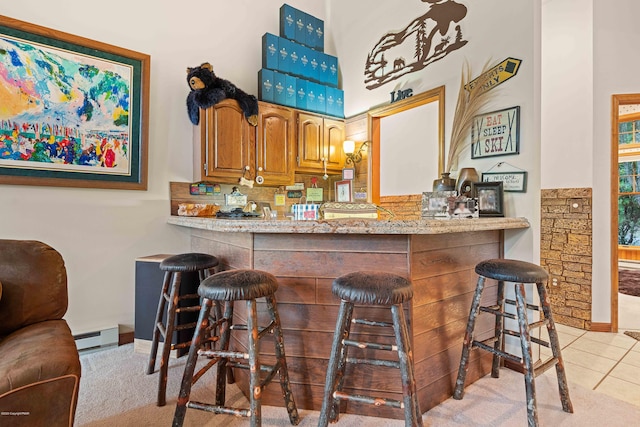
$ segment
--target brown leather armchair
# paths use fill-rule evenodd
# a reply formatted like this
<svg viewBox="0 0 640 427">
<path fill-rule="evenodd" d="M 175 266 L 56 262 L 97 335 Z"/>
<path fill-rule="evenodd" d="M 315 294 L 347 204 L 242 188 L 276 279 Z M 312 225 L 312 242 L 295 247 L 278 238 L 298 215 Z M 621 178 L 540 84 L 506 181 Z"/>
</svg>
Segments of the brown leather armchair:
<svg viewBox="0 0 640 427">
<path fill-rule="evenodd" d="M 63 316 L 67 309 L 67 279 L 65 266 L 61 255 L 56 250 L 45 244 L 37 241 L 9 240 L 0 240 L 0 425 L 21 426 L 73 426 L 81 373 L 79 355 L 72 334 Z"/>
</svg>

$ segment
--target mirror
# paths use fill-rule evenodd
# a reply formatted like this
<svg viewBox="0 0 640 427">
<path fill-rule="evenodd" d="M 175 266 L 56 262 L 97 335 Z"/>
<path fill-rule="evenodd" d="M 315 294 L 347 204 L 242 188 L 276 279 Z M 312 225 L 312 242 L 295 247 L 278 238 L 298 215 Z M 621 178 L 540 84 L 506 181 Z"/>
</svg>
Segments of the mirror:
<svg viewBox="0 0 640 427">
<path fill-rule="evenodd" d="M 445 87 L 441 86 L 428 91 L 385 106 L 373 109 L 368 112 L 369 134 L 372 146 L 370 154 L 371 167 L 370 179 L 371 199 L 373 203 L 379 204 L 381 196 L 417 194 L 431 190 L 433 180 L 439 178 L 444 168 L 444 103 Z"/>
</svg>

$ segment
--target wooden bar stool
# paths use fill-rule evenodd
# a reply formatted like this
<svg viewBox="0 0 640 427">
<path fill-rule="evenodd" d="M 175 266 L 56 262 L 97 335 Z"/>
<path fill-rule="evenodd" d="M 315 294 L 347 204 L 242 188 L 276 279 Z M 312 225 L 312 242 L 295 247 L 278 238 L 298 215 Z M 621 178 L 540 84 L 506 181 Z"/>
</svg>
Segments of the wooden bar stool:
<svg viewBox="0 0 640 427">
<path fill-rule="evenodd" d="M 171 350 L 189 347 L 190 341 L 182 343 L 173 343 L 174 332 L 196 328 L 196 323 L 178 323 L 177 318 L 177 313 L 196 312 L 200 310 L 199 296 L 195 294 L 180 295 L 181 278 L 183 273 L 198 273 L 200 282 L 210 275 L 210 270 L 220 264 L 215 256 L 199 253 L 186 253 L 168 257 L 161 262 L 159 268 L 165 272 L 162 290 L 160 295 L 154 327 L 151 349 L 146 374 L 152 374 L 155 370 L 155 366 L 159 340 L 161 335 L 164 341 L 160 363 L 160 370 L 157 405 L 163 407 L 166 403 L 166 389 L 168 370 L 168 363 Z M 162 322 L 165 315 L 166 306 L 166 324 Z"/>
<path fill-rule="evenodd" d="M 251 427 L 261 426 L 261 401 L 262 391 L 278 373 L 280 384 L 291 424 L 296 426 L 299 422 L 299 417 L 290 386 L 285 354 L 284 341 L 275 296 L 279 284 L 272 274 L 256 270 L 230 270 L 218 273 L 204 280 L 198 288 L 198 293 L 202 298 L 202 306 L 190 348 L 174 416 L 173 426 L 182 426 L 188 408 L 204 410 L 212 413 L 249 417 Z M 224 407 L 227 373 L 230 368 L 248 369 L 250 373 L 249 386 L 250 409 Z M 214 365 L 217 365 L 216 389 L 215 404 L 190 401 L 191 386 Z M 270 333 L 274 340 L 276 360 L 275 365 L 264 365 L 259 362 L 259 340 Z M 248 331 L 248 352 L 229 351 L 231 330 Z M 233 315 L 234 303 L 237 299 L 246 301 L 247 313 L 247 325 L 233 324 Z M 270 317 L 270 324 L 264 327 L 259 327 L 256 299 L 263 297 L 266 301 L 267 310 Z M 201 349 L 207 329 L 219 330 L 217 349 Z M 211 309 L 217 303 L 225 305 L 224 314 L 216 319 L 211 318 Z M 199 354 L 212 359 L 194 375 L 197 360 Z M 265 376 L 261 380 L 260 372 L 266 372 Z"/>
<path fill-rule="evenodd" d="M 461 400 L 464 393 L 464 386 L 470 349 L 474 347 L 493 353 L 492 377 L 498 378 L 501 357 L 519 365 L 524 370 L 528 426 L 538 426 L 537 406 L 535 388 L 535 378 L 555 365 L 561 402 L 564 412 L 573 413 L 558 337 L 552 315 L 547 291 L 545 286 L 549 276 L 541 266 L 522 261 L 503 259 L 492 259 L 478 263 L 474 269 L 479 276 L 469 315 L 458 374 L 453 397 Z M 474 340 L 473 335 L 475 324 L 479 311 L 490 313 L 496 316 L 494 337 L 481 341 Z M 479 306 L 486 278 L 498 280 L 497 304 L 490 306 Z M 552 357 L 535 367 L 532 361 L 531 342 L 552 348 Z M 504 335 L 519 337 L 522 351 L 522 358 L 504 351 Z M 542 307 L 526 303 L 525 283 L 535 283 Z M 529 335 L 531 329 L 547 326 L 550 343 Z M 504 282 L 511 282 L 515 284 L 515 301 L 504 298 Z M 541 311 L 541 320 L 529 324 L 527 317 L 527 310 Z M 504 328 L 504 317 L 518 321 L 518 332 Z M 515 305 L 516 315 L 504 311 L 505 304 Z"/>
<path fill-rule="evenodd" d="M 406 426 L 423 426 L 422 417 L 417 396 L 409 332 L 402 304 L 412 299 L 413 293 L 411 282 L 400 276 L 383 272 L 354 272 L 336 278 L 332 285 L 332 293 L 341 299 L 340 307 L 331 350 L 321 412 L 318 427 L 325 427 L 331 422 L 338 421 L 340 400 L 344 400 L 403 409 Z M 403 401 L 377 397 L 349 394 L 342 391 L 347 363 L 358 364 L 366 364 L 382 367 L 392 367 L 400 370 L 403 394 Z M 360 342 L 349 339 L 350 330 L 352 323 L 377 327 L 386 327 L 393 328 L 395 339 L 394 344 Z M 354 304 L 369 306 L 382 306 L 390 308 L 392 323 L 353 318 Z M 348 347 L 354 347 L 397 352 L 398 361 L 388 360 L 349 358 Z"/>
</svg>

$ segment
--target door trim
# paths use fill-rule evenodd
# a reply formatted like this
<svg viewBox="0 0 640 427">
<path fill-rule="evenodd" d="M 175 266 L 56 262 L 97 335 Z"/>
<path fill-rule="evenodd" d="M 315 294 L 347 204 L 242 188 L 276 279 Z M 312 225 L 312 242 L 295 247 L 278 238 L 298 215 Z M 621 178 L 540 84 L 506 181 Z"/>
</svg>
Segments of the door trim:
<svg viewBox="0 0 640 427">
<path fill-rule="evenodd" d="M 618 160 L 619 162 L 618 148 L 618 133 L 619 107 L 622 105 L 640 104 L 640 94 L 614 94 L 612 97 L 611 122 L 611 181 L 610 185 L 611 203 L 611 234 L 610 238 L 611 250 L 611 254 L 610 258 L 611 264 L 611 332 L 618 332 L 619 321 L 618 316 L 618 209 L 619 187 Z"/>
</svg>

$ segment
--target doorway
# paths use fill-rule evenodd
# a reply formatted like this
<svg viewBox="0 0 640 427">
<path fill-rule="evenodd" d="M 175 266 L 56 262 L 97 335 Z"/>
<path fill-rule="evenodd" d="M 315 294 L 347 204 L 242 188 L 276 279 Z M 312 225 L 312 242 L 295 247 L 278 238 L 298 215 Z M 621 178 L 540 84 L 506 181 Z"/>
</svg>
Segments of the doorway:
<svg viewBox="0 0 640 427">
<path fill-rule="evenodd" d="M 621 261 L 619 255 L 619 203 L 621 183 L 620 168 L 619 164 L 621 159 L 620 142 L 628 134 L 630 140 L 629 149 L 625 149 L 622 155 L 635 161 L 635 157 L 627 156 L 637 149 L 640 160 L 640 150 L 637 143 L 635 127 L 637 123 L 640 131 L 640 94 L 621 94 L 612 96 L 611 185 L 611 326 L 612 332 L 618 332 L 618 328 L 628 330 L 640 330 L 640 319 L 632 313 L 640 312 L 640 297 L 635 297 L 619 293 L 619 270 L 621 266 Z M 622 190 L 625 192 L 640 193 L 640 178 L 632 176 L 631 189 Z M 640 271 L 640 263 L 633 262 L 629 263 L 622 262 L 622 267 Z M 621 132 L 620 123 L 631 123 L 631 130 L 627 132 L 626 128 Z"/>
</svg>

